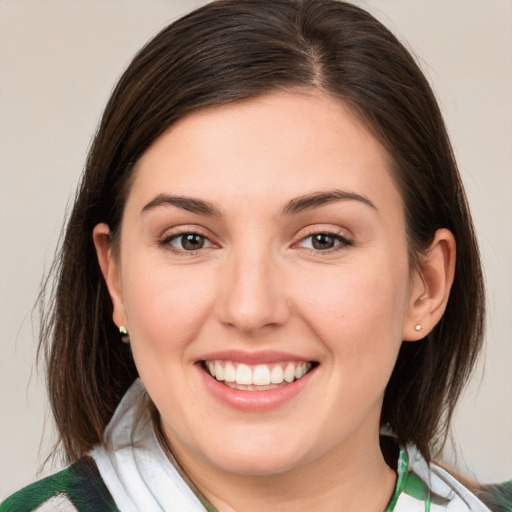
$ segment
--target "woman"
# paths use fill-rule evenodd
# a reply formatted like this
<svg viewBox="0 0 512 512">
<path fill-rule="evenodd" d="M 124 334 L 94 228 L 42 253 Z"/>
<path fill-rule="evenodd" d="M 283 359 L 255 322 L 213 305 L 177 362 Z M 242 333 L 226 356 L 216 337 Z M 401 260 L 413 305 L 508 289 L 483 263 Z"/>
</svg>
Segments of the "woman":
<svg viewBox="0 0 512 512">
<path fill-rule="evenodd" d="M 62 445 L 71 467 L 8 498 L 0 510 L 32 510 L 39 506 L 85 510 L 369 510 L 488 510 L 484 503 L 431 460 L 443 444 L 454 406 L 480 350 L 484 316 L 482 275 L 471 220 L 443 122 L 429 86 L 410 55 L 382 25 L 357 7 L 332 1 L 231 1 L 213 2 L 166 28 L 137 55 L 112 94 L 91 151 L 55 271 L 59 282 L 41 334 L 48 361 L 49 391 Z"/>
</svg>

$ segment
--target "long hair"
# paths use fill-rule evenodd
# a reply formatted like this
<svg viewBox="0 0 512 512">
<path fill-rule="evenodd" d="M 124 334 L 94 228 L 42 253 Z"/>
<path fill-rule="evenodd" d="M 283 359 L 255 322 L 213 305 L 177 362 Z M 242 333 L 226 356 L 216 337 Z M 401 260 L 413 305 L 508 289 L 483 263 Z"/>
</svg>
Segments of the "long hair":
<svg viewBox="0 0 512 512">
<path fill-rule="evenodd" d="M 62 445 L 68 460 L 73 461 L 101 441 L 104 430 L 123 394 L 138 375 L 128 346 L 119 342 L 119 334 L 112 320 L 112 305 L 98 265 L 92 238 L 93 227 L 103 221 L 110 226 L 114 245 L 118 240 L 123 210 L 135 166 L 140 157 L 169 126 L 194 111 L 247 99 L 275 90 L 297 91 L 314 90 L 338 99 L 349 107 L 387 150 L 391 164 L 391 173 L 404 204 L 411 269 L 418 264 L 419 256 L 430 244 L 437 229 L 448 228 L 457 240 L 457 256 L 455 277 L 445 314 L 436 327 L 419 343 L 404 342 L 384 397 L 381 424 L 389 424 L 402 442 L 414 442 L 428 460 L 432 455 L 433 439 L 442 446 L 456 402 L 473 366 L 482 343 L 484 316 L 484 290 L 478 250 L 468 206 L 443 120 L 430 86 L 410 54 L 389 30 L 365 11 L 347 3 L 330 0 L 220 0 L 209 3 L 165 28 L 137 54 L 113 90 L 92 145 L 63 240 L 48 282 L 43 310 L 40 347 L 47 362 L 49 396 Z"/>
</svg>

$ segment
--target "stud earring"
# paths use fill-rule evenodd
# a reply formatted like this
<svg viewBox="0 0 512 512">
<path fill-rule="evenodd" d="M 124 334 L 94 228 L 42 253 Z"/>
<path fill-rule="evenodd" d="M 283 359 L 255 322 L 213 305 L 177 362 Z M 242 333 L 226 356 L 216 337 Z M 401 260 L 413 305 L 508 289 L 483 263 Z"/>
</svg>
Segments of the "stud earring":
<svg viewBox="0 0 512 512">
<path fill-rule="evenodd" d="M 415 330 L 415 331 L 419 332 L 422 331 L 423 328 L 421 324 L 416 324 L 414 328 Z"/>
<path fill-rule="evenodd" d="M 121 335 L 121 341 L 124 343 L 130 343 L 130 340 L 126 327 L 121 325 L 120 327 L 119 325 L 119 331 Z"/>
</svg>

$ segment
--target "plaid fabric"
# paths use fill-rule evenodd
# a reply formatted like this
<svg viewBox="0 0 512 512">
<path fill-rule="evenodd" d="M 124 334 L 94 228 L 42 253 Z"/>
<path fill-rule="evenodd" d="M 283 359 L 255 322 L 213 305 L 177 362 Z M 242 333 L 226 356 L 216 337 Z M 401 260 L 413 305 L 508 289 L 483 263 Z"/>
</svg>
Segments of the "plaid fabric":
<svg viewBox="0 0 512 512">
<path fill-rule="evenodd" d="M 0 512 L 30 512 L 36 509 L 47 501 L 58 496 L 65 496 L 79 512 L 119 512 L 110 494 L 101 477 L 94 460 L 90 457 L 83 457 L 67 468 L 53 475 L 27 486 L 6 499 L 0 506 Z"/>
<path fill-rule="evenodd" d="M 68 500 L 75 507 L 78 512 L 119 512 L 119 511 L 101 477 L 94 460 L 90 457 L 83 457 L 71 466 L 53 475 L 32 484 L 15 493 L 0 505 L 0 512 L 32 512 L 49 500 L 56 497 L 61 496 Z M 449 504 L 448 500 L 442 498 L 431 491 L 426 483 L 410 468 L 408 454 L 401 446 L 397 469 L 398 477 L 394 494 L 387 507 L 385 512 L 393 512 L 399 507 L 405 497 L 413 498 L 415 511 L 420 504 L 422 510 L 429 511 L 437 506 L 444 510 Z M 484 486 L 477 494 L 482 501 L 489 507 L 492 512 L 512 512 L 512 481 L 501 485 Z M 203 496 L 201 500 L 207 512 L 217 512 L 215 508 Z M 404 508 L 409 511 L 412 502 Z"/>
</svg>

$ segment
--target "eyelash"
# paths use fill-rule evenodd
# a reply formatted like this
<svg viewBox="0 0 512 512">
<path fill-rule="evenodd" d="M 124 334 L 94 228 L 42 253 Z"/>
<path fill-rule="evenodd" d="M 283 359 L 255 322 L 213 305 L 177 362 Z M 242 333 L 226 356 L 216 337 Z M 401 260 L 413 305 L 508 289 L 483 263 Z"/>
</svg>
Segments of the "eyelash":
<svg viewBox="0 0 512 512">
<path fill-rule="evenodd" d="M 325 230 L 318 231 L 311 231 L 294 244 L 295 246 L 315 236 L 323 235 L 334 239 L 334 241 L 339 243 L 333 247 L 326 249 L 319 249 L 303 247 L 302 248 L 318 254 L 330 254 L 341 250 L 354 244 L 353 240 L 346 237 L 337 232 Z M 170 243 L 187 235 L 195 235 L 202 238 L 206 243 L 211 244 L 206 249 L 215 244 L 206 236 L 196 230 L 191 230 L 189 231 L 184 231 L 166 236 L 158 241 L 158 246 L 162 247 L 176 254 L 191 256 L 199 254 L 199 252 L 206 247 L 200 247 L 199 249 L 191 250 L 181 249 L 174 246 Z"/>
<path fill-rule="evenodd" d="M 165 237 L 158 241 L 158 246 L 162 247 L 167 250 L 179 255 L 185 255 L 190 256 L 199 254 L 201 250 L 206 249 L 203 247 L 198 249 L 192 250 L 181 249 L 170 244 L 174 241 L 188 235 L 195 235 L 202 238 L 205 242 L 211 245 L 215 245 L 208 237 L 201 233 L 196 230 L 192 229 L 188 231 L 180 231 L 180 232 L 165 236 Z"/>
<path fill-rule="evenodd" d="M 319 254 L 331 254 L 344 249 L 347 247 L 354 245 L 354 241 L 341 234 L 338 232 L 326 230 L 320 230 L 318 231 L 313 231 L 309 232 L 306 236 L 302 237 L 298 243 L 302 243 L 306 240 L 319 235 L 324 235 L 331 238 L 335 240 L 335 242 L 339 242 L 339 244 L 334 246 L 334 247 L 322 250 L 313 248 L 309 248 L 303 247 L 303 249 Z"/>
</svg>

